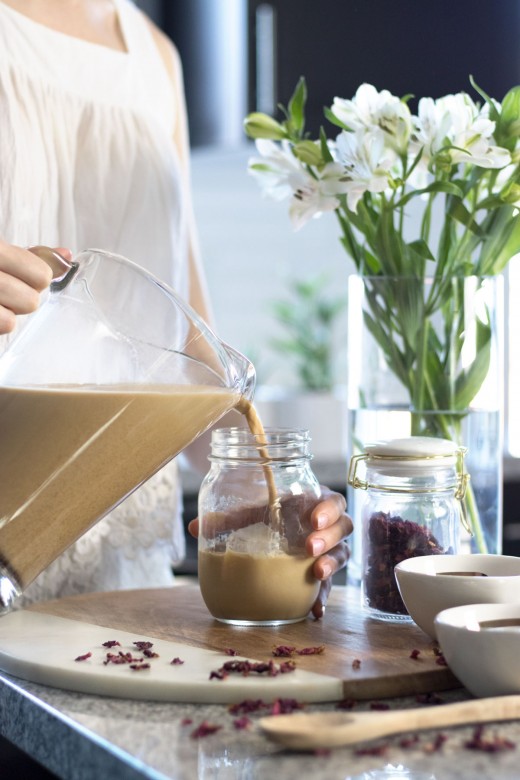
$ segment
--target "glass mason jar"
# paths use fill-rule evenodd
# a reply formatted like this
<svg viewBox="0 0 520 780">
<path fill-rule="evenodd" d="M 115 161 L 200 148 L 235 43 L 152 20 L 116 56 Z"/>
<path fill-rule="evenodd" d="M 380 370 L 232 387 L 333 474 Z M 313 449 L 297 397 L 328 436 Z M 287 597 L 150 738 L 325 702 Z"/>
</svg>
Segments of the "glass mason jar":
<svg viewBox="0 0 520 780">
<path fill-rule="evenodd" d="M 310 515 L 320 496 L 320 485 L 310 466 L 310 437 L 307 430 L 267 428 L 264 435 L 254 435 L 244 428 L 223 428 L 212 431 L 210 462 L 211 467 L 200 488 L 198 513 L 199 519 L 198 569 L 201 592 L 209 612 L 220 621 L 240 625 L 278 625 L 304 620 L 317 597 L 320 583 L 313 576 L 313 559 L 306 554 L 305 541 L 311 529 Z"/>
<path fill-rule="evenodd" d="M 415 436 L 367 445 L 364 452 L 351 458 L 348 480 L 350 486 L 366 491 L 362 511 L 362 565 L 361 578 L 362 602 L 371 616 L 379 619 L 399 622 L 411 620 L 400 595 L 394 573 L 394 566 L 406 558 L 436 554 L 454 554 L 458 553 L 460 522 L 466 523 L 464 498 L 468 476 L 464 471 L 464 450 L 451 441 L 430 437 Z M 365 480 L 360 479 L 357 472 L 361 461 L 365 462 Z"/>
</svg>

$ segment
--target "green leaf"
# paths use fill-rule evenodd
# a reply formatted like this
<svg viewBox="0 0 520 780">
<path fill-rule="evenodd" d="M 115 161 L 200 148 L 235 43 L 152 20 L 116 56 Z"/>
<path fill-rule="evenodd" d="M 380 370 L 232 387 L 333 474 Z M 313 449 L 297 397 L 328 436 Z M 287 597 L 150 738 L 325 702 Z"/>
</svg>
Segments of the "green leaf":
<svg viewBox="0 0 520 780">
<path fill-rule="evenodd" d="M 291 121 L 294 128 L 299 135 L 303 133 L 305 122 L 305 106 L 307 98 L 307 91 L 306 82 L 304 77 L 300 77 L 293 94 L 288 103 L 288 110 Z"/>
<path fill-rule="evenodd" d="M 484 235 L 480 227 L 473 217 L 464 205 L 458 198 L 454 200 L 450 199 L 447 208 L 448 214 L 453 218 L 464 225 L 476 235 L 480 237 Z"/>
<path fill-rule="evenodd" d="M 458 197 L 462 200 L 465 195 L 458 185 L 451 182 L 436 181 L 424 188 L 411 190 L 404 195 L 395 205 L 396 208 L 400 208 L 414 198 L 420 195 L 432 193 L 444 193 Z"/>
<path fill-rule="evenodd" d="M 469 405 L 476 395 L 488 373 L 490 363 L 491 347 L 491 328 L 483 323 L 479 322 L 477 326 L 477 345 L 476 356 L 468 369 L 460 373 L 456 380 L 455 397 L 455 409 L 461 410 L 465 410 Z"/>
<path fill-rule="evenodd" d="M 352 128 L 346 125 L 334 114 L 330 108 L 326 107 L 325 106 L 324 111 L 325 118 L 332 124 L 346 131 L 352 132 Z"/>
<path fill-rule="evenodd" d="M 325 163 L 331 162 L 333 161 L 333 157 L 329 148 L 325 131 L 323 127 L 320 127 L 320 131 L 319 138 L 322 157 Z"/>
<path fill-rule="evenodd" d="M 503 99 L 501 112 L 497 119 L 495 133 L 495 137 L 498 144 L 508 149 L 512 152 L 515 150 L 520 132 L 520 87 L 518 86 L 510 90 Z"/>
</svg>

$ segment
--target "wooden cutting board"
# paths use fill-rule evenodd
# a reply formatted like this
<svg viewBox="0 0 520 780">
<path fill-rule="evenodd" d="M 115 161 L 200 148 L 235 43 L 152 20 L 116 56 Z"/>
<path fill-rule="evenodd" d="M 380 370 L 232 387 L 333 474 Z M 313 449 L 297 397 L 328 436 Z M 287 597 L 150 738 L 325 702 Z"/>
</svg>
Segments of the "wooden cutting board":
<svg viewBox="0 0 520 780">
<path fill-rule="evenodd" d="M 311 618 L 300 623 L 278 627 L 233 627 L 218 622 L 209 615 L 196 585 L 181 585 L 171 588 L 88 594 L 46 602 L 3 616 L 0 620 L 0 669 L 25 679 L 77 691 L 139 699 L 223 703 L 237 702 L 247 698 L 261 698 L 268 702 L 285 696 L 311 702 L 350 699 L 369 699 L 425 693 L 458 687 L 459 683 L 446 666 L 439 665 L 432 640 L 413 624 L 389 624 L 368 618 L 361 609 L 359 591 L 353 588 L 334 588 L 324 618 L 318 622 Z M 296 671 L 271 677 L 254 673 L 247 676 L 232 673 L 224 680 L 210 679 L 210 672 L 233 660 L 273 661 L 277 664 L 288 659 L 272 657 L 273 647 L 279 645 L 301 648 L 324 646 L 323 654 L 293 656 L 297 666 Z M 129 652 L 141 657 L 134 641 L 150 640 L 159 657 L 149 660 L 150 668 L 133 670 L 127 665 L 103 664 L 107 652 Z M 116 639 L 122 645 L 108 650 L 102 643 Z M 83 662 L 74 659 L 89 652 L 93 654 Z M 235 658 L 226 653 L 229 648 L 239 654 Z M 411 657 L 412 650 L 420 651 L 417 658 Z M 175 657 L 184 663 L 170 664 Z"/>
</svg>

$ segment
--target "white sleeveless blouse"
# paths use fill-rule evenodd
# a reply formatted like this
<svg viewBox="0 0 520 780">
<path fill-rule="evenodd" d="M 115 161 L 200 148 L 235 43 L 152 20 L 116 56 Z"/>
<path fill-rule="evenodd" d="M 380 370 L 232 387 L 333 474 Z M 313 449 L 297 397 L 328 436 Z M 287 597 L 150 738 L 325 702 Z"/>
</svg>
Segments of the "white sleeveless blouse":
<svg viewBox="0 0 520 780">
<path fill-rule="evenodd" d="M 122 254 L 143 266 L 174 287 L 181 296 L 188 297 L 188 239 L 190 207 L 184 173 L 172 137 L 177 116 L 173 87 L 145 19 L 130 0 L 115 0 L 127 53 L 67 36 L 34 21 L 0 2 L 0 237 L 19 246 L 38 244 L 69 247 L 74 253 L 90 246 Z M 87 591 L 140 587 L 156 587 L 172 584 L 171 562 L 182 559 L 185 551 L 175 464 L 170 464 L 80 539 L 28 588 L 21 603 Z M 0 353 L 10 338 L 0 336 Z"/>
</svg>

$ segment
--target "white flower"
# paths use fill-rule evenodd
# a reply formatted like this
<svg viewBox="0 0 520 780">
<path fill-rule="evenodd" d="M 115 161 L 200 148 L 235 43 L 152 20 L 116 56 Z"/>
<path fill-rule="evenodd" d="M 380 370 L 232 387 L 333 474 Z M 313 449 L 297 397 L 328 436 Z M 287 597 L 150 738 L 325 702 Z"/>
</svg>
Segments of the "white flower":
<svg viewBox="0 0 520 780">
<path fill-rule="evenodd" d="M 363 84 L 358 89 L 355 96 L 351 101 L 336 97 L 331 108 L 333 114 L 348 128 L 353 131 L 364 130 L 370 131 L 376 128 L 383 130 L 385 134 L 385 141 L 388 146 L 402 155 L 406 150 L 412 129 L 412 118 L 408 106 L 402 101 L 387 90 L 377 91 L 371 84 Z"/>
<path fill-rule="evenodd" d="M 495 123 L 489 119 L 487 110 L 479 108 L 467 94 L 461 93 L 454 95 L 448 95 L 435 101 L 430 98 L 420 99 L 418 107 L 418 115 L 415 119 L 416 130 L 413 137 L 412 150 L 424 149 L 422 163 L 427 164 L 443 149 L 452 164 L 467 163 L 487 168 L 502 168 L 510 162 L 511 158 L 508 150 L 495 145 L 493 137 Z"/>
<path fill-rule="evenodd" d="M 284 141 L 279 145 L 269 140 L 259 139 L 256 143 L 257 150 L 262 155 L 262 159 L 252 158 L 249 162 L 249 170 L 261 184 L 265 193 L 278 200 L 292 197 L 289 212 L 292 224 L 295 230 L 300 229 L 310 218 L 320 216 L 323 212 L 336 210 L 341 205 L 336 195 L 343 191 L 341 180 L 343 169 L 339 164 L 333 162 L 327 164 L 320 170 L 303 165 L 294 155 L 288 142 Z"/>
<path fill-rule="evenodd" d="M 388 188 L 391 169 L 396 160 L 395 156 L 385 146 L 384 132 L 379 129 L 368 131 L 359 129 L 356 133 L 344 131 L 337 137 L 336 142 L 337 157 L 344 169 L 342 184 L 343 191 L 347 193 L 347 206 L 352 211 L 356 211 L 359 201 L 365 192 L 377 193 L 382 192 Z"/>
</svg>

